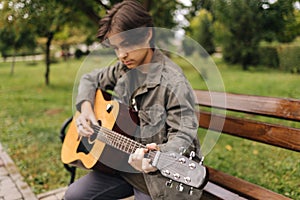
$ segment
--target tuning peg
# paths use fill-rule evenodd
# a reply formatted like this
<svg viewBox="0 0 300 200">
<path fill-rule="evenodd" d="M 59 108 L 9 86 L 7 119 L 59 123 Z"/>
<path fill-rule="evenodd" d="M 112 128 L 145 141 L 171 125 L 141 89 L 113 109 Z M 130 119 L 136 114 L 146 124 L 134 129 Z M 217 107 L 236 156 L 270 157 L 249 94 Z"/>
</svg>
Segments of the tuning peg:
<svg viewBox="0 0 300 200">
<path fill-rule="evenodd" d="M 191 187 L 188 193 L 188 194 L 192 196 L 193 194 L 193 187 Z"/>
<path fill-rule="evenodd" d="M 170 180 L 166 182 L 165 185 L 170 188 L 172 188 L 173 184 L 173 182 L 174 181 Z"/>
<path fill-rule="evenodd" d="M 191 151 L 190 154 L 189 160 L 192 160 L 195 156 L 195 152 L 193 151 Z"/>
<path fill-rule="evenodd" d="M 184 188 L 182 183 L 181 183 L 177 185 L 176 188 L 179 192 L 181 192 L 185 189 Z"/>
<path fill-rule="evenodd" d="M 202 165 L 204 160 L 204 156 L 202 156 L 200 161 L 199 164 Z"/>
</svg>

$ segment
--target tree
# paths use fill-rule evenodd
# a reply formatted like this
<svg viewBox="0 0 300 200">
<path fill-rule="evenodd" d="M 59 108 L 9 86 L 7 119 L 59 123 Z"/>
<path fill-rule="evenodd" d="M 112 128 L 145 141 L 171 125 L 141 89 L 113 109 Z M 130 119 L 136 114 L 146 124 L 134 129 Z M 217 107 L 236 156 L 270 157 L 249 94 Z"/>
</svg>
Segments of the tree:
<svg viewBox="0 0 300 200">
<path fill-rule="evenodd" d="M 159 27 L 170 28 L 176 26 L 175 17 L 175 10 L 185 8 L 184 4 L 178 1 L 162 0 L 139 0 L 144 5 L 145 9 L 149 11 L 153 17 L 154 22 L 155 26 Z M 105 13 L 100 11 L 105 11 L 111 8 L 115 4 L 123 0 L 109 0 L 105 1 L 99 0 L 86 0 L 84 5 L 81 0 L 65 0 L 59 2 L 64 6 L 73 5 L 74 9 L 86 15 L 92 21 L 97 25 L 98 22 Z"/>
<path fill-rule="evenodd" d="M 219 1 L 215 1 L 214 8 L 215 15 L 217 20 L 223 24 L 226 29 L 227 34 L 223 38 L 222 45 L 223 43 L 223 56 L 225 60 L 231 63 L 241 63 L 244 70 L 247 70 L 249 65 L 252 61 L 256 54 L 260 39 L 263 28 L 261 23 L 262 19 L 262 3 L 258 1 L 232 0 L 230 1 L 221 0 Z"/>
<path fill-rule="evenodd" d="M 3 1 L 11 4 L 10 10 L 14 10 L 16 7 L 22 5 L 18 11 L 26 12 L 28 23 L 32 25 L 32 30 L 40 37 L 46 38 L 45 48 L 46 62 L 45 83 L 50 85 L 50 66 L 51 62 L 50 53 L 50 47 L 53 41 L 61 36 L 54 36 L 62 31 L 66 31 L 67 27 L 79 27 L 79 29 L 84 30 L 81 34 L 86 33 L 86 30 L 93 30 L 88 32 L 92 33 L 96 36 L 99 21 L 106 12 L 109 9 L 116 3 L 120 2 L 122 0 L 108 0 L 104 1 L 100 0 L 87 0 L 83 2 L 80 0 L 66 0 L 62 1 L 58 0 L 51 0 L 53 1 L 43 0 L 28 1 L 22 0 L 10 0 L 8 1 Z M 183 4 L 177 1 L 161 0 L 141 0 L 141 2 L 145 7 L 153 16 L 155 26 L 168 28 L 172 28 L 177 25 L 175 19 L 176 10 L 179 9 L 186 8 Z M 91 42 L 91 34 L 88 35 L 90 36 L 86 38 L 86 42 Z"/>
<path fill-rule="evenodd" d="M 204 9 L 201 9 L 197 15 L 191 20 L 189 28 L 187 30 L 187 34 L 201 45 L 206 50 L 208 54 L 211 54 L 215 52 L 215 47 L 213 41 L 213 28 L 212 30 L 213 23 L 213 19 L 211 13 Z"/>
<path fill-rule="evenodd" d="M 280 42 L 290 42 L 294 40 L 299 34 L 297 30 L 298 30 L 299 22 L 296 21 L 296 10 L 293 5 L 296 0 L 278 0 L 273 3 L 265 2 L 263 5 L 263 18 L 262 23 L 265 28 L 264 33 L 264 40 L 271 41 L 276 40 Z"/>
<path fill-rule="evenodd" d="M 56 0 L 52 1 L 42 0 L 38 0 L 33 2 L 32 2 L 30 6 L 32 11 L 31 19 L 37 27 L 37 31 L 40 36 L 47 37 L 46 48 L 46 65 L 45 80 L 46 84 L 49 84 L 50 65 L 50 46 L 53 40 L 55 35 L 64 28 L 66 24 L 72 24 L 76 26 L 94 27 L 94 34 L 97 30 L 97 24 L 100 19 L 106 12 L 111 6 L 120 1 L 121 0 L 111 0 L 104 3 L 100 0 L 88 0 L 83 3 L 79 0 L 68 0 L 62 1 Z M 154 3 L 160 0 L 156 0 L 153 2 L 150 0 L 141 1 L 151 13 L 156 16 L 154 21 L 157 26 L 172 27 L 174 26 L 174 12 L 177 8 L 180 3 L 171 1 L 167 1 L 163 4 L 164 3 Z M 94 25 L 85 26 L 88 20 L 86 19 L 82 20 L 82 14 L 88 18 Z M 74 21 L 79 22 L 81 23 L 74 23 Z"/>
<path fill-rule="evenodd" d="M 2 1 L 2 9 L 0 10 L 2 18 L 1 17 L 0 23 L 2 28 L 0 31 L 0 48 L 3 57 L 7 56 L 8 52 L 12 50 L 12 54 L 11 75 L 14 75 L 15 58 L 18 52 L 22 48 L 33 49 L 36 47 L 35 36 L 32 30 L 32 26 L 28 22 L 27 17 L 27 13 L 22 10 L 25 6 L 25 4 L 22 4 L 11 1 Z"/>
<path fill-rule="evenodd" d="M 265 40 L 271 41 L 276 39 L 281 42 L 286 42 L 291 41 L 296 37 L 296 32 L 292 33 L 290 32 L 295 26 L 295 22 L 293 2 L 296 0 L 278 0 L 273 3 L 264 0 L 258 1 L 234 0 L 220 0 L 218 1 L 214 1 L 214 12 L 215 20 L 222 24 L 225 29 L 222 43 L 223 49 L 223 56 L 225 60 L 231 63 L 242 63 L 243 69 L 247 70 L 250 64 L 255 64 L 258 49 L 260 41 Z"/>
<path fill-rule="evenodd" d="M 50 85 L 50 66 L 51 62 L 50 53 L 50 48 L 55 34 L 60 31 L 62 26 L 68 21 L 72 12 L 71 7 L 65 8 L 55 1 L 37 0 L 30 3 L 29 6 L 30 23 L 35 24 L 35 32 L 41 37 L 45 37 L 47 38 L 45 47 L 46 61 L 45 81 L 46 85 Z"/>
</svg>

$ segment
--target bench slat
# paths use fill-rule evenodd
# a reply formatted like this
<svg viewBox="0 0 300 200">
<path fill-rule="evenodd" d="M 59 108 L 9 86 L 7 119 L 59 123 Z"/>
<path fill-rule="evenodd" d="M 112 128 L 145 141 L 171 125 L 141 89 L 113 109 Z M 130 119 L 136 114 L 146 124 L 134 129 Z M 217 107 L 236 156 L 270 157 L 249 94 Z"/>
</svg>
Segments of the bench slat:
<svg viewBox="0 0 300 200">
<path fill-rule="evenodd" d="M 232 192 L 217 185 L 211 182 L 208 182 L 204 189 L 203 188 L 203 193 L 201 199 L 202 200 L 207 200 L 205 199 L 214 200 L 220 200 L 218 199 L 227 200 L 246 200 L 246 199 L 242 197 L 237 194 Z"/>
<path fill-rule="evenodd" d="M 283 200 L 292 200 L 289 198 L 284 196 L 264 188 L 259 186 L 243 180 L 230 175 L 216 170 L 212 168 L 208 167 L 210 176 L 209 180 L 212 182 L 225 188 L 246 198 L 251 199 L 262 199 Z"/>
<path fill-rule="evenodd" d="M 287 119 L 296 121 L 300 121 L 300 100 L 295 99 L 267 97 L 251 95 L 247 95 L 227 93 L 225 94 L 221 92 L 213 92 L 198 90 L 194 90 L 194 94 L 196 98 L 196 103 L 199 105 L 210 107 L 220 108 L 235 111 L 243 112 L 247 113 L 258 114 L 266 116 L 271 116 L 277 118 Z M 224 100 L 227 104 L 225 106 Z"/>
<path fill-rule="evenodd" d="M 224 120 L 224 116 L 215 114 L 212 115 L 208 112 L 200 111 L 199 126 L 203 128 L 208 128 L 212 130 L 218 131 L 243 138 L 246 138 L 251 140 L 260 142 L 276 146 L 295 151 L 300 152 L 300 129 L 288 127 L 272 124 L 260 122 L 255 121 L 247 119 L 241 119 L 233 117 L 226 116 L 225 120 L 224 127 L 220 127 L 220 124 L 215 123 L 209 124 L 212 116 L 214 121 L 219 121 Z M 221 131 L 219 128 L 223 128 Z"/>
</svg>

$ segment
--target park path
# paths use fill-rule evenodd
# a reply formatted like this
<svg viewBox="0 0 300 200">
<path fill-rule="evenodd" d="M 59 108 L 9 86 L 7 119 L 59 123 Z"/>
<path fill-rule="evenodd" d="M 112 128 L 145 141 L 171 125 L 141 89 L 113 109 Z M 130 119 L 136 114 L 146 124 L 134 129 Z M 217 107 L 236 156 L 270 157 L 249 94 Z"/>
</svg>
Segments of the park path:
<svg viewBox="0 0 300 200">
<path fill-rule="evenodd" d="M 0 200 L 37 200 L 37 198 L 34 194 L 31 189 L 26 182 L 23 181 L 23 178 L 18 171 L 18 170 L 14 163 L 10 157 L 4 150 L 0 142 Z"/>
<path fill-rule="evenodd" d="M 39 195 L 35 195 L 27 183 L 23 179 L 16 166 L 11 158 L 5 151 L 0 142 L 0 200 L 62 200 L 66 188 L 62 188 L 48 192 Z"/>
<path fill-rule="evenodd" d="M 67 188 L 65 187 L 54 190 L 41 194 L 35 195 L 29 186 L 24 180 L 13 161 L 10 157 L 5 151 L 2 146 L 0 142 L 0 200 L 62 200 L 65 192 Z M 132 200 L 135 198 L 131 197 L 122 200 Z"/>
</svg>

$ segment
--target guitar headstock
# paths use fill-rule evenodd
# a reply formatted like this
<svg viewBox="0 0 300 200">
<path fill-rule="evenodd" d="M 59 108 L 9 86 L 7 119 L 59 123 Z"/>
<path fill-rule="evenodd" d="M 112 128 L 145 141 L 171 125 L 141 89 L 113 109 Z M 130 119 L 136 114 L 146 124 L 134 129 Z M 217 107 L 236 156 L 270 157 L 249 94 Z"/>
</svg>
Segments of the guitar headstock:
<svg viewBox="0 0 300 200">
<path fill-rule="evenodd" d="M 192 159 L 193 155 L 188 158 L 180 154 L 173 152 L 169 152 L 165 153 L 161 152 L 157 152 L 154 158 L 152 161 L 152 165 L 158 168 L 162 175 L 170 179 L 171 180 L 166 182 L 166 185 L 170 187 L 173 181 L 178 182 L 177 188 L 180 192 L 184 189 L 183 186 L 186 185 L 191 187 L 196 188 L 202 189 L 206 184 L 208 179 L 208 171 L 206 167 L 202 165 L 202 161 L 199 163 L 193 160 Z"/>
</svg>

